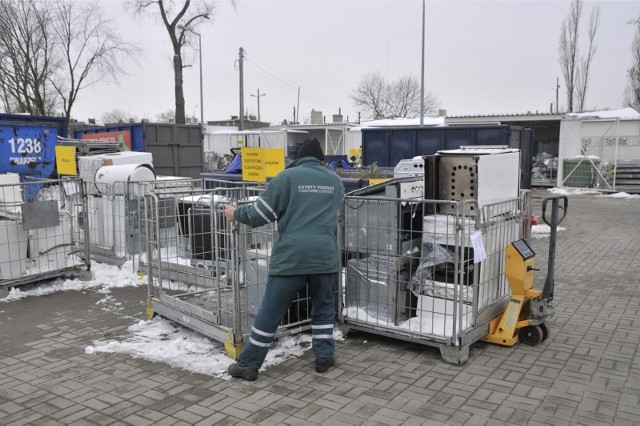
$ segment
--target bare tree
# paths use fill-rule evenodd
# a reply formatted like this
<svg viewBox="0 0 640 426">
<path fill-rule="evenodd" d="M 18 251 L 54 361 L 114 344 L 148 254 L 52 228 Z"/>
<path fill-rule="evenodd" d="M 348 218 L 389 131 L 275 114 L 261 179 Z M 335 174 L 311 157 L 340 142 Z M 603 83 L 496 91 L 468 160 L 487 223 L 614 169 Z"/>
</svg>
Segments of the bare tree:
<svg viewBox="0 0 640 426">
<path fill-rule="evenodd" d="M 161 123 L 175 123 L 175 111 L 171 109 L 156 115 L 156 120 Z"/>
<path fill-rule="evenodd" d="M 577 85 L 576 90 L 576 97 L 578 109 L 580 112 L 585 111 L 585 103 L 587 90 L 589 82 L 590 70 L 592 60 L 597 50 L 597 47 L 594 42 L 600 22 L 600 10 L 599 6 L 595 6 L 591 11 L 588 29 L 588 53 L 582 58 L 578 72 L 576 81 Z"/>
<path fill-rule="evenodd" d="M 378 118 L 385 117 L 388 110 L 388 86 L 385 77 L 379 72 L 370 72 L 363 77 L 358 86 L 350 96 L 354 106 L 365 109 L 365 114 L 374 119 Z"/>
<path fill-rule="evenodd" d="M 419 80 L 414 75 L 408 75 L 397 80 L 391 83 L 389 89 L 389 102 L 388 117 L 410 117 L 412 118 L 420 116 L 420 101 L 421 89 Z M 430 91 L 425 93 L 424 104 L 424 114 L 427 116 L 437 115 L 440 103 L 437 95 Z"/>
<path fill-rule="evenodd" d="M 559 61 L 565 83 L 566 91 L 568 112 L 584 111 L 592 61 L 596 51 L 595 39 L 600 21 L 600 9 L 597 5 L 592 9 L 589 20 L 588 35 L 588 50 L 585 56 L 580 57 L 579 50 L 579 33 L 580 23 L 583 11 L 583 0 L 572 0 L 568 16 L 563 20 L 559 42 Z"/>
<path fill-rule="evenodd" d="M 50 30 L 52 23 L 45 12 L 46 5 L 40 0 L 26 0 L 22 1 L 8 0 L 0 0 L 0 91 L 4 110 L 9 113 L 14 112 L 44 115 L 53 113 L 57 99 L 57 94 L 50 84 L 49 77 L 58 65 L 55 60 L 53 44 L 50 35 Z"/>
<path fill-rule="evenodd" d="M 565 83 L 566 90 L 568 111 L 574 113 L 574 103 L 575 87 L 578 64 L 578 46 L 579 24 L 581 18 L 583 6 L 582 0 L 573 0 L 570 7 L 569 15 L 563 20 L 561 30 L 559 45 L 560 63 Z"/>
<path fill-rule="evenodd" d="M 118 36 L 112 29 L 112 20 L 105 18 L 98 1 L 92 1 L 55 0 L 48 2 L 50 19 L 54 22 L 53 31 L 58 54 L 63 64 L 50 79 L 61 99 L 64 113 L 68 121 L 71 117 L 71 112 L 79 92 L 87 87 L 100 82 L 116 82 L 118 75 L 125 72 L 120 64 L 122 59 L 136 60 L 134 53 L 138 50 L 133 44 L 127 43 Z"/>
<path fill-rule="evenodd" d="M 418 79 L 412 75 L 404 76 L 393 82 L 388 82 L 380 72 L 370 72 L 363 77 L 358 86 L 350 96 L 354 106 L 365 109 L 365 115 L 373 119 L 385 117 L 393 118 L 400 117 L 416 117 L 420 115 L 420 101 L 421 91 Z M 438 112 L 439 106 L 438 96 L 428 91 L 425 95 L 425 115 L 432 115 Z"/>
<path fill-rule="evenodd" d="M 129 114 L 129 113 L 119 109 L 114 109 L 104 113 L 101 118 L 104 123 L 117 123 L 132 122 L 139 121 L 137 116 Z"/>
<path fill-rule="evenodd" d="M 183 85 L 183 70 L 185 66 L 183 62 L 183 47 L 189 45 L 197 31 L 198 27 L 204 22 L 212 18 L 215 6 L 215 2 L 211 0 L 162 0 L 128 0 L 137 13 L 150 13 L 150 8 L 157 7 L 161 19 L 168 33 L 173 49 L 174 88 L 175 96 L 175 122 L 179 124 L 185 124 L 185 105 Z M 231 3 L 235 6 L 235 1 Z"/>
<path fill-rule="evenodd" d="M 640 108 L 640 16 L 635 20 L 628 23 L 635 25 L 636 29 L 631 48 L 632 52 L 632 66 L 627 72 L 627 85 L 625 91 L 625 104 L 628 106 L 632 106 L 637 109 Z"/>
<path fill-rule="evenodd" d="M 418 80 L 410 75 L 403 77 L 393 83 L 393 87 L 389 87 L 389 93 L 388 108 L 387 115 L 390 117 L 406 117 L 414 114 L 416 105 L 417 105 L 419 113 L 420 97 L 420 85 Z"/>
</svg>

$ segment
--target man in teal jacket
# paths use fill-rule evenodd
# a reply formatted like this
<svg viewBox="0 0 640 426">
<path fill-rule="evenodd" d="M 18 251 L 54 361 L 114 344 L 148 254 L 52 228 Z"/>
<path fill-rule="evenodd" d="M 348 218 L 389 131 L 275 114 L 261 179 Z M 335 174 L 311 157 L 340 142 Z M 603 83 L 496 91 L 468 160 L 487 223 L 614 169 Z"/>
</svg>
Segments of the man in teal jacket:
<svg viewBox="0 0 640 426">
<path fill-rule="evenodd" d="M 333 290 L 340 266 L 339 252 L 336 238 L 337 226 L 337 215 L 344 198 L 344 187 L 340 178 L 333 172 L 323 166 L 324 155 L 318 139 L 305 140 L 300 147 L 297 160 L 276 176 L 254 203 L 236 208 L 230 205 L 225 208 L 225 215 L 228 221 L 236 220 L 253 228 L 277 221 L 278 238 L 273 245 L 265 293 L 251 330 L 250 337 L 245 343 L 238 362 L 230 366 L 228 371 L 231 376 L 251 381 L 256 380 L 280 322 L 296 295 L 307 283 L 311 300 L 312 347 L 315 357 L 315 371 L 325 373 L 334 363 L 334 351 L 333 328 L 335 316 L 335 306 Z"/>
</svg>

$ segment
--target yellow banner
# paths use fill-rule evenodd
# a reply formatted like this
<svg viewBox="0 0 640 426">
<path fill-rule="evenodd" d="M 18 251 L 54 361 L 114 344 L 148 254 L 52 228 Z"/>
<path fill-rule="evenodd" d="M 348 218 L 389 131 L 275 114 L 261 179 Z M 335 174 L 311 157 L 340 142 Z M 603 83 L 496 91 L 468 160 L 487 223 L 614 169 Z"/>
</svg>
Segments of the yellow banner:
<svg viewBox="0 0 640 426">
<path fill-rule="evenodd" d="M 59 175 L 77 175 L 76 158 L 76 147 L 70 146 L 55 146 L 56 158 L 56 163 L 57 171 Z"/>
<path fill-rule="evenodd" d="M 350 148 L 349 151 L 349 159 L 351 159 L 353 157 L 361 157 L 362 155 L 362 149 L 360 148 Z"/>
<path fill-rule="evenodd" d="M 282 171 L 285 167 L 285 159 L 284 150 L 279 148 L 273 148 L 264 150 L 265 154 L 265 169 L 266 177 L 273 177 Z"/>
<path fill-rule="evenodd" d="M 241 152 L 242 158 L 242 173 L 244 181 L 262 182 L 266 182 L 265 164 L 264 157 L 264 148 L 250 148 L 244 147 Z"/>
</svg>

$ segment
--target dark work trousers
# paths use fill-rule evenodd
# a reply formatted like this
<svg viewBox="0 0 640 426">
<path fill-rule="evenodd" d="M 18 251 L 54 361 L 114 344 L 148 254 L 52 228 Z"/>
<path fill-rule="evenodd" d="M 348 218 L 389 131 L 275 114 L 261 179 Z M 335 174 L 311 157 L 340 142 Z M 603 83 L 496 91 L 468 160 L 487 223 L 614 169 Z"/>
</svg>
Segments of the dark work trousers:
<svg viewBox="0 0 640 426">
<path fill-rule="evenodd" d="M 333 339 L 333 329 L 335 317 L 335 304 L 333 291 L 336 273 L 328 274 L 285 276 L 268 276 L 264 296 L 259 308 L 248 340 L 246 341 L 239 357 L 239 361 L 249 366 L 259 369 L 265 360 L 269 348 L 275 336 L 275 333 L 291 303 L 299 292 L 307 283 L 311 300 L 312 349 L 317 359 L 327 359 L 332 357 L 335 349 L 335 343 Z"/>
</svg>

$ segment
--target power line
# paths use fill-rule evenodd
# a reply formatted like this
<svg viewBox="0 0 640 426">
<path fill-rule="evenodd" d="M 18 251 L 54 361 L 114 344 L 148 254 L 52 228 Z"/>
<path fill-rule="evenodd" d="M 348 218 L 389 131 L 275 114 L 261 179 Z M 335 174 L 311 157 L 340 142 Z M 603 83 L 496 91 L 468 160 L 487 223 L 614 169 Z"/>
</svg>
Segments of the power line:
<svg viewBox="0 0 640 426">
<path fill-rule="evenodd" d="M 253 66 L 257 72 L 279 85 L 294 93 L 297 93 L 298 88 L 301 87 L 301 95 L 311 101 L 316 102 L 335 110 L 341 108 L 332 102 L 306 89 L 300 85 L 290 82 L 290 79 L 277 71 L 268 69 L 268 67 L 252 58 L 252 56 L 249 56 L 244 59 Z"/>
<path fill-rule="evenodd" d="M 297 92 L 297 86 L 293 84 L 283 80 L 279 77 L 271 73 L 260 66 L 253 61 L 247 60 L 249 62 L 254 66 L 256 71 L 267 78 L 293 92 Z M 332 102 L 322 98 L 314 95 L 306 89 L 302 88 L 302 95 L 307 98 L 314 101 L 325 105 L 331 108 L 337 108 Z"/>
</svg>

